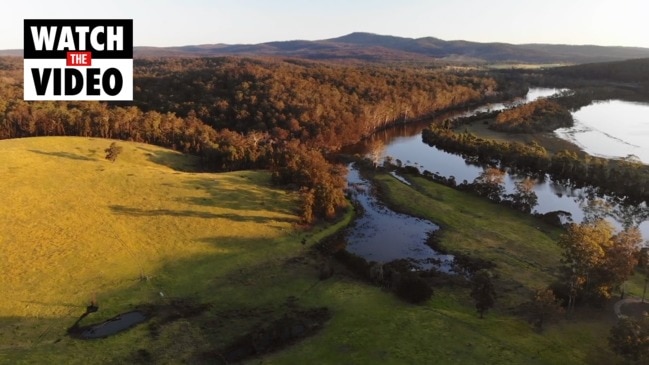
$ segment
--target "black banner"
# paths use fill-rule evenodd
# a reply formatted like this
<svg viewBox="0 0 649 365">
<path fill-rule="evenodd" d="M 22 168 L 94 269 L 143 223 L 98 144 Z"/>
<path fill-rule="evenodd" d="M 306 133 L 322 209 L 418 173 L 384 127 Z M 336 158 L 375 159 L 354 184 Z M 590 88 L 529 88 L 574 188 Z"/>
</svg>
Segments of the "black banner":
<svg viewBox="0 0 649 365">
<path fill-rule="evenodd" d="M 92 52 L 92 59 L 133 59 L 133 19 L 58 19 L 54 20 L 48 19 L 24 19 L 24 59 L 65 59 L 68 52 Z"/>
</svg>

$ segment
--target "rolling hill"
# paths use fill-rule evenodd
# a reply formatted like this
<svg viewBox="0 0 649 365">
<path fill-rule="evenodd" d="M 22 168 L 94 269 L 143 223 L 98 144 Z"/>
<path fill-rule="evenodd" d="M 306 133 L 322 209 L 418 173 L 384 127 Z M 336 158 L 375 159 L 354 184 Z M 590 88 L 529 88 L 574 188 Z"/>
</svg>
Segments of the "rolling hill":
<svg viewBox="0 0 649 365">
<path fill-rule="evenodd" d="M 389 61 L 429 61 L 469 62 L 576 63 L 601 62 L 649 57 L 649 49 L 629 47 L 607 47 L 591 45 L 511 44 L 503 43 L 483 43 L 458 40 L 447 41 L 432 37 L 416 38 L 418 39 L 358 32 L 336 38 L 313 41 L 300 40 L 254 44 L 239 44 L 233 45 L 221 44 L 158 48 L 154 47 L 136 47 L 135 52 L 136 57 L 165 56 L 218 56 L 231 55 L 292 57 L 322 60 L 351 60 L 376 62 Z"/>
<path fill-rule="evenodd" d="M 0 211 L 0 294 L 0 361 L 39 363 L 55 358 L 55 363 L 74 363 L 74 358 L 92 363 L 106 363 L 108 358 L 124 355 L 120 348 L 132 348 L 132 340 L 143 335 L 133 331 L 108 345 L 116 354 L 104 353 L 91 343 L 74 350 L 75 340 L 66 337 L 66 330 L 82 313 L 93 297 L 99 302 L 99 311 L 89 319 L 93 322 L 112 317 L 142 303 L 159 303 L 167 298 L 193 297 L 203 301 L 212 296 L 214 285 L 228 287 L 217 280 L 246 267 L 250 262 L 267 263 L 301 246 L 293 228 L 298 219 L 294 212 L 295 196 L 271 187 L 269 173 L 247 171 L 217 174 L 192 172 L 196 158 L 162 148 L 139 143 L 117 142 L 124 150 L 113 164 L 103 157 L 111 140 L 74 137 L 38 137 L 0 141 L 0 191 L 4 192 Z"/>
<path fill-rule="evenodd" d="M 598 62 L 606 62 L 649 57 L 649 48 L 587 45 L 534 44 L 513 44 L 494 42 L 484 43 L 461 40 L 444 40 L 432 37 L 410 38 L 361 32 L 356 32 L 340 37 L 315 41 L 301 40 L 278 41 L 255 44 L 209 44 L 166 47 L 153 47 L 145 46 L 135 47 L 134 52 L 135 57 L 201 57 L 224 56 L 267 56 L 300 58 L 316 60 L 379 62 L 426 62 L 441 61 L 447 63 L 523 63 L 540 64 L 559 63 L 576 64 Z M 0 50 L 0 56 L 22 56 L 22 50 Z"/>
</svg>

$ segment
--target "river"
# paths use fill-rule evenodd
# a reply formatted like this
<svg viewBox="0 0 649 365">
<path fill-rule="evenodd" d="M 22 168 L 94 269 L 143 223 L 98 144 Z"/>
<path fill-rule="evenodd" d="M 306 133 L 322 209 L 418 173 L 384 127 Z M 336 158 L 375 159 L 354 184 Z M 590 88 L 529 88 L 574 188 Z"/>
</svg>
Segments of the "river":
<svg viewBox="0 0 649 365">
<path fill-rule="evenodd" d="M 616 100 L 609 100 L 605 101 L 599 101 L 584 107 L 573 113 L 575 123 L 572 128 L 558 129 L 555 133 L 560 137 L 576 144 L 586 152 L 592 155 L 621 158 L 633 156 L 644 163 L 649 165 L 649 104 Z"/>
<path fill-rule="evenodd" d="M 426 244 L 429 234 L 437 230 L 438 226 L 426 220 L 393 211 L 380 202 L 373 190 L 371 183 L 359 175 L 359 171 L 350 166 L 348 177 L 348 184 L 354 200 L 361 209 L 361 213 L 348 230 L 345 238 L 347 242 L 347 250 L 364 258 L 369 261 L 383 262 L 383 263 L 399 259 L 408 259 L 413 264 L 426 269 L 434 266 L 446 271 L 450 270 L 452 256 L 439 254 Z"/>
<path fill-rule="evenodd" d="M 350 152 L 359 153 L 369 153 L 373 150 L 383 157 L 390 156 L 395 160 L 399 160 L 404 164 L 418 167 L 421 171 L 428 170 L 447 177 L 454 176 L 458 184 L 465 180 L 471 182 L 483 171 L 482 167 L 467 163 L 461 156 L 443 151 L 422 142 L 421 131 L 429 125 L 431 121 L 427 122 L 404 124 L 377 133 L 372 140 L 354 147 Z M 649 212 L 644 204 L 638 207 L 625 205 L 609 197 L 596 195 L 593 189 L 574 189 L 546 176 L 545 179 L 537 180 L 534 189 L 538 197 L 538 204 L 533 210 L 538 213 L 545 213 L 559 210 L 569 212 L 574 222 L 582 222 L 585 217 L 604 216 L 620 229 L 626 220 L 638 225 L 644 237 L 649 238 Z M 532 88 L 526 97 L 507 104 L 494 104 L 453 114 L 456 116 L 465 116 L 482 111 L 502 109 L 515 104 L 519 104 L 555 94 L 561 89 Z M 505 187 L 508 194 L 514 192 L 515 182 L 522 178 L 508 173 L 505 177 Z M 586 118 L 577 112 L 575 118 L 580 120 L 574 128 L 579 128 Z M 645 120 L 649 119 L 649 108 L 643 110 Z M 649 133 L 649 123 L 644 125 L 643 133 Z M 649 145 L 649 140 L 645 135 L 644 145 Z M 349 245 L 353 252 L 354 243 L 351 239 Z M 571 138 L 575 138 L 579 133 L 572 133 Z M 639 123 L 637 118 L 630 126 Z M 602 103 L 592 104 L 596 108 Z M 439 118 L 447 118 L 450 116 L 446 115 Z M 350 237 L 355 237 L 353 232 Z"/>
</svg>

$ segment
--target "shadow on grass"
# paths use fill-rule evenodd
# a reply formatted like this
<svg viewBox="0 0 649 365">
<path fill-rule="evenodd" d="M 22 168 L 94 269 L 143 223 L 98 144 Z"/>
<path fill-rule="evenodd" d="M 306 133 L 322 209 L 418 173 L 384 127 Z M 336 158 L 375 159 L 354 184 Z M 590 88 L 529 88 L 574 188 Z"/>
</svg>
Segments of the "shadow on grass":
<svg viewBox="0 0 649 365">
<path fill-rule="evenodd" d="M 200 218 L 211 219 L 220 218 L 240 222 L 270 223 L 277 222 L 294 222 L 294 219 L 280 218 L 272 218 L 260 216 L 244 216 L 228 213 L 222 214 L 218 214 L 207 212 L 184 210 L 155 209 L 149 210 L 118 205 L 113 205 L 109 208 L 117 214 L 143 217 L 162 216 Z"/>
<path fill-rule="evenodd" d="M 130 285 L 112 289 L 109 284 L 98 293 L 100 304 L 97 313 L 80 321 L 76 318 L 86 307 L 88 303 L 83 301 L 74 304 L 61 301 L 61 305 L 70 306 L 69 314 L 50 318 L 27 316 L 0 316 L 0 357 L 8 363 L 44 363 L 53 355 L 44 351 L 31 351 L 56 343 L 56 363 L 65 363 L 86 355 L 86 363 L 135 363 L 143 348 L 150 351 L 153 364 L 158 359 L 178 358 L 187 354 L 201 355 L 201 348 L 192 345 L 179 347 L 159 338 L 159 334 L 174 330 L 174 323 L 179 320 L 195 329 L 201 328 L 201 338 L 210 344 L 209 348 L 217 348 L 241 334 L 240 326 L 258 318 L 262 320 L 266 317 L 265 313 L 260 313 L 249 319 L 235 315 L 243 310 L 237 299 L 230 300 L 227 296 L 234 286 L 237 290 L 247 290 L 251 298 L 258 289 L 254 287 L 240 288 L 239 282 L 228 283 L 224 288 L 221 276 L 241 276 L 240 269 L 250 267 L 250 259 L 254 258 L 259 270 L 267 269 L 266 254 L 257 254 L 256 249 L 269 246 L 263 237 L 251 235 L 250 237 L 230 237 L 217 240 L 220 246 L 227 245 L 227 251 L 165 261 L 161 266 L 146 273 L 152 280 L 136 280 Z M 170 309 L 164 311 L 155 311 L 148 323 L 143 325 L 144 331 L 137 332 L 131 345 L 120 347 L 119 341 L 102 343 L 102 351 L 97 351 L 80 344 L 65 331 L 71 326 L 93 326 L 87 320 L 106 321 L 126 312 L 150 307 Z M 217 303 L 219 308 L 206 307 L 206 314 L 189 315 L 172 304 L 179 301 L 186 302 L 187 298 L 195 298 L 200 303 Z M 255 307 L 262 305 L 282 303 L 291 292 L 273 289 L 268 291 L 270 299 L 266 296 L 251 299 L 250 306 Z M 225 320 L 218 318 L 219 331 L 202 331 L 204 324 L 212 325 L 213 315 L 225 310 L 237 312 Z M 268 277 L 254 270 L 249 275 Z M 180 333 L 179 343 L 184 343 L 184 333 Z M 38 303 L 44 305 L 60 305 L 47 303 Z M 124 332 L 115 335 L 124 337 Z M 93 290 L 85 287 L 79 290 Z M 187 338 L 191 338 L 191 330 Z"/>
<path fill-rule="evenodd" d="M 67 152 L 50 152 L 35 150 L 28 150 L 28 151 L 39 154 L 43 155 L 52 156 L 74 160 L 83 161 L 96 161 L 96 159 L 84 156 L 71 153 Z"/>
<path fill-rule="evenodd" d="M 171 151 L 164 151 L 148 149 L 143 147 L 138 147 L 138 149 L 146 152 L 145 155 L 147 156 L 148 160 L 154 163 L 168 167 L 176 171 L 187 172 L 203 172 L 204 170 L 199 157 Z"/>
<path fill-rule="evenodd" d="M 258 210 L 260 209 L 293 216 L 297 215 L 297 212 L 278 204 L 278 201 L 283 200 L 285 192 L 270 190 L 261 190 L 268 188 L 273 188 L 268 181 L 252 181 L 260 190 L 256 190 L 236 188 L 244 181 L 248 184 L 251 180 L 239 180 L 243 178 L 233 175 L 228 175 L 216 180 L 212 179 L 196 179 L 185 182 L 188 187 L 205 195 L 204 196 L 184 197 L 178 198 L 175 200 L 189 205 L 208 206 L 212 207 L 216 206 L 229 209 L 242 210 Z M 248 179 L 246 175 L 243 179 Z"/>
</svg>

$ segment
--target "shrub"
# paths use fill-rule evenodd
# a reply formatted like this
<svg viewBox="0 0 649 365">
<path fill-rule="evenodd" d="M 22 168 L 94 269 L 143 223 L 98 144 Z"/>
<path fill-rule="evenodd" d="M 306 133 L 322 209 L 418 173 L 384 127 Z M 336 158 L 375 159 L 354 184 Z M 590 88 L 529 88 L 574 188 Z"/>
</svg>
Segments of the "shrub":
<svg viewBox="0 0 649 365">
<path fill-rule="evenodd" d="M 400 280 L 395 289 L 396 294 L 402 299 L 409 302 L 417 304 L 417 303 L 421 303 L 429 299 L 433 294 L 433 290 L 424 279 L 414 273 L 410 272 L 403 275 Z"/>
<path fill-rule="evenodd" d="M 334 254 L 334 257 L 346 266 L 349 270 L 362 277 L 369 280 L 370 278 L 370 264 L 363 258 L 345 250 L 340 250 Z"/>
<path fill-rule="evenodd" d="M 122 147 L 117 145 L 116 142 L 112 142 L 110 146 L 107 149 L 103 150 L 107 153 L 106 154 L 105 158 L 111 162 L 115 162 L 116 159 L 123 149 Z"/>
</svg>

